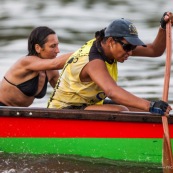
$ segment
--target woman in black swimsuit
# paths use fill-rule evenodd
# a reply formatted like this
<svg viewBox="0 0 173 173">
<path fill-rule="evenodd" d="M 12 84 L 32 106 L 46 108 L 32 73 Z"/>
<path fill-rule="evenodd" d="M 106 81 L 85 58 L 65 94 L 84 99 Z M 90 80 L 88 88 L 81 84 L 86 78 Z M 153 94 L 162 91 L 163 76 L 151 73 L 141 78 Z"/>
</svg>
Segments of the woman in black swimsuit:
<svg viewBox="0 0 173 173">
<path fill-rule="evenodd" d="M 30 106 L 33 102 L 35 98 L 41 98 L 45 96 L 47 89 L 47 83 L 49 82 L 52 87 L 55 87 L 55 85 L 59 76 L 58 69 L 62 69 L 67 59 L 71 53 L 67 54 L 63 57 L 61 56 L 57 58 L 56 57 L 59 52 L 59 48 L 58 46 L 59 42 L 56 33 L 51 29 L 47 27 L 43 26 L 44 27 L 38 27 L 33 30 L 30 35 L 28 39 L 28 52 L 27 56 L 25 56 L 19 59 L 6 73 L 0 84 L 0 106 L 17 106 L 26 107 Z"/>
</svg>

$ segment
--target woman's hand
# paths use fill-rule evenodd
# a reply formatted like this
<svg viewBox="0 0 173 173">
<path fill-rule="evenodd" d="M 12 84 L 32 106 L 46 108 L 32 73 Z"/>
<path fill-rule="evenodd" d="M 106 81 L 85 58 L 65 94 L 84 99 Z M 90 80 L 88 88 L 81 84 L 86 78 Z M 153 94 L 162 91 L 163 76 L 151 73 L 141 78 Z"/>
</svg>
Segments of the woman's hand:
<svg viewBox="0 0 173 173">
<path fill-rule="evenodd" d="M 173 24 L 173 14 L 170 12 L 165 12 L 162 17 L 160 21 L 160 22 L 162 29 L 166 29 L 166 24 L 170 19 L 171 21 L 172 26 Z"/>
</svg>

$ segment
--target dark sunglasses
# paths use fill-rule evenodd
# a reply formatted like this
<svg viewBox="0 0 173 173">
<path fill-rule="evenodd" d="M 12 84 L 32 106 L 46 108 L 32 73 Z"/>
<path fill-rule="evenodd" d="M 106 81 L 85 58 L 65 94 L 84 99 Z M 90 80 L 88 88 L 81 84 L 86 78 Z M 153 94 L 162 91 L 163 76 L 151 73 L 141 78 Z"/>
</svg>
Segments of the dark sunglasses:
<svg viewBox="0 0 173 173">
<path fill-rule="evenodd" d="M 115 39 L 116 42 L 120 43 L 122 47 L 124 50 L 124 51 L 128 52 L 134 50 L 137 46 L 129 44 L 126 44 L 121 41 L 122 40 Z"/>
</svg>

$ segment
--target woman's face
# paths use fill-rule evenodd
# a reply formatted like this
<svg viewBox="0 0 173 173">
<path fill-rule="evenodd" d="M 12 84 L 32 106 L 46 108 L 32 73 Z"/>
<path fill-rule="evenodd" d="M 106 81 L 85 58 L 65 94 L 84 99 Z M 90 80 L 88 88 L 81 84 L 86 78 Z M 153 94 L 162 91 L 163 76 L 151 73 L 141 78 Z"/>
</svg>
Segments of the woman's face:
<svg viewBox="0 0 173 173">
<path fill-rule="evenodd" d="M 137 47 L 129 44 L 131 43 L 129 43 L 124 39 L 123 39 L 119 41 L 112 40 L 114 39 L 112 38 L 110 49 L 111 54 L 113 59 L 118 60 L 116 61 L 123 63 L 126 59 L 127 61 L 128 57 L 132 55 L 132 48 L 133 50 Z"/>
<path fill-rule="evenodd" d="M 47 41 L 42 48 L 41 46 L 40 48 L 39 57 L 42 58 L 47 59 L 51 59 L 55 58 L 60 51 L 59 52 L 59 48 L 58 46 L 59 42 L 56 34 L 50 34 L 49 36 L 48 34 Z"/>
</svg>

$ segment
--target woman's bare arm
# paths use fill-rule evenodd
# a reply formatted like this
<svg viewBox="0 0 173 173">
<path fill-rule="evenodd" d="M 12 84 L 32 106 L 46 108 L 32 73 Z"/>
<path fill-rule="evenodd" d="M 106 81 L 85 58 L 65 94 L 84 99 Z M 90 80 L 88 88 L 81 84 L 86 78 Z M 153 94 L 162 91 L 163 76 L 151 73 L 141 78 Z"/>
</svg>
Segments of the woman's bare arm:
<svg viewBox="0 0 173 173">
<path fill-rule="evenodd" d="M 132 94 L 118 86 L 114 80 L 111 77 L 108 72 L 105 64 L 102 60 L 96 59 L 87 64 L 84 68 L 85 72 L 90 76 L 91 80 L 95 82 L 105 93 L 107 96 L 108 97 L 117 103 L 120 104 L 127 106 L 129 106 L 141 109 L 145 111 L 149 111 L 150 101 L 140 98 Z"/>
<path fill-rule="evenodd" d="M 161 24 L 161 26 L 160 27 L 157 35 L 153 42 L 149 44 L 147 44 L 147 47 L 138 46 L 134 51 L 133 50 L 132 56 L 141 56 L 152 57 L 156 57 L 160 56 L 164 53 L 166 46 L 166 31 L 165 26 L 166 28 L 166 24 L 168 21 L 172 21 L 171 22 L 173 26 L 173 16 L 171 12 L 168 12 L 164 13 L 162 17 L 160 22 Z"/>
<path fill-rule="evenodd" d="M 56 57 L 53 59 L 42 59 L 38 57 L 34 56 L 29 56 L 25 57 L 20 60 L 22 65 L 22 66 L 26 68 L 26 70 L 38 71 L 47 70 L 56 70 L 56 69 L 58 70 L 63 68 L 65 64 L 65 63 L 67 60 L 72 54 L 73 53 L 66 53 L 68 54 L 64 54 L 60 56 Z"/>
<path fill-rule="evenodd" d="M 132 52 L 132 56 L 141 56 L 152 57 L 156 57 L 160 56 L 164 53 L 166 46 L 166 31 L 160 27 L 157 35 L 155 39 L 152 44 L 147 44 L 147 47 L 140 46 L 136 46 L 138 47 Z"/>
</svg>

